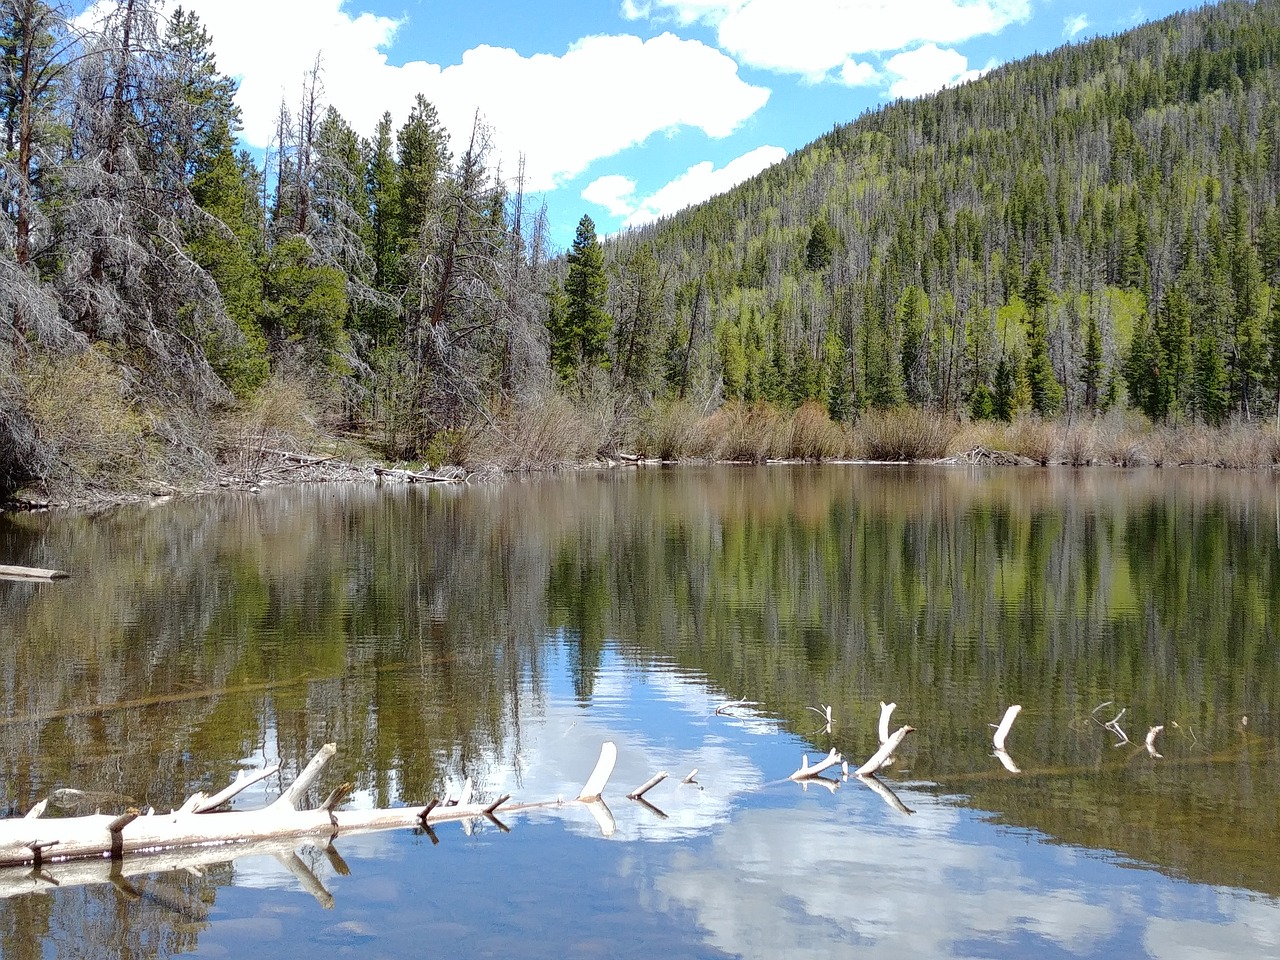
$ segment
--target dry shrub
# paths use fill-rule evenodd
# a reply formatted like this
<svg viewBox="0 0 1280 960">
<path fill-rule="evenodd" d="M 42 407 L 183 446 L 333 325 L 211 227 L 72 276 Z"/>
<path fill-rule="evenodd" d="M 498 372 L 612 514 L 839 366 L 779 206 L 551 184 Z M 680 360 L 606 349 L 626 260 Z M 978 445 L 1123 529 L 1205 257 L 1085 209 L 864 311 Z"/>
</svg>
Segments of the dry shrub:
<svg viewBox="0 0 1280 960">
<path fill-rule="evenodd" d="M 513 409 L 501 420 L 457 432 L 450 447 L 444 453 L 445 461 L 472 470 L 526 471 L 578 464 L 595 458 L 614 444 L 611 414 L 596 407 L 580 406 L 559 395 L 547 394 Z"/>
<path fill-rule="evenodd" d="M 239 406 L 223 419 L 220 430 L 220 458 L 227 468 L 239 476 L 248 477 L 257 475 L 272 450 L 305 451 L 314 449 L 324 432 L 319 427 L 320 416 L 305 384 L 293 378 L 278 374 L 265 382 Z"/>
<path fill-rule="evenodd" d="M 1036 417 L 1019 417 L 1014 420 L 1008 431 L 1008 450 L 1012 452 L 1042 465 L 1046 465 L 1055 459 L 1060 445 L 1058 429 L 1056 425 Z"/>
<path fill-rule="evenodd" d="M 939 459 L 947 455 L 950 445 L 960 432 L 960 425 L 957 420 L 934 411 L 905 407 L 889 410 L 868 412 L 859 419 L 854 431 L 854 449 L 858 457 L 878 461 L 914 461 Z"/>
<path fill-rule="evenodd" d="M 26 398 L 27 412 L 34 426 L 47 480 L 75 489 L 92 482 L 112 486 L 128 486 L 157 472 L 163 465 L 149 439 L 150 419 L 132 402 L 126 381 L 116 366 L 94 349 L 79 354 L 39 359 L 19 375 Z"/>
<path fill-rule="evenodd" d="M 776 408 L 764 403 L 747 404 L 735 401 L 727 404 L 710 417 L 704 426 L 709 438 L 708 447 L 714 449 L 713 459 L 739 462 L 762 462 L 782 456 L 790 429 L 787 418 Z"/>
<path fill-rule="evenodd" d="M 1064 463 L 1074 466 L 1090 465 L 1097 462 L 1098 452 L 1098 428 L 1094 420 L 1072 422 L 1062 431 L 1061 448 L 1061 455 Z"/>
<path fill-rule="evenodd" d="M 637 453 L 642 457 L 667 461 L 677 461 L 704 458 L 707 454 L 707 433 L 705 429 L 706 419 L 699 410 L 686 401 L 671 401 L 654 406 L 643 419 L 638 432 L 637 443 Z"/>
<path fill-rule="evenodd" d="M 1257 425 L 1234 422 L 1221 430 L 1216 459 L 1213 465 L 1236 469 L 1256 469 L 1274 464 L 1273 445 L 1264 428 Z"/>
<path fill-rule="evenodd" d="M 1261 465 L 1273 467 L 1280 466 L 1280 424 L 1272 422 L 1262 427 L 1260 431 L 1260 453 Z"/>
<path fill-rule="evenodd" d="M 789 434 L 783 456 L 791 459 L 812 460 L 825 460 L 848 456 L 851 446 L 847 432 L 832 420 L 824 406 L 810 401 L 796 410 L 791 419 Z"/>
</svg>

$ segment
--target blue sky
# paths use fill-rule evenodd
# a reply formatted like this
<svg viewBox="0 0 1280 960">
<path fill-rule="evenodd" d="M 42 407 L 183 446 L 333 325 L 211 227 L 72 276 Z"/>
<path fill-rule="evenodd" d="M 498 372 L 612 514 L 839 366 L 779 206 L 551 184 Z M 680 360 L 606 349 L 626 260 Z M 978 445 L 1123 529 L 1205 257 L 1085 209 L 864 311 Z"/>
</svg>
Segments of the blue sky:
<svg viewBox="0 0 1280 960">
<path fill-rule="evenodd" d="M 260 149 L 269 142 L 282 98 L 296 104 L 305 74 L 320 56 L 325 96 L 361 134 L 368 134 L 385 109 L 400 123 L 419 91 L 436 105 L 457 149 L 464 144 L 477 109 L 492 132 L 493 162 L 510 178 L 524 157 L 527 195 L 545 200 L 555 248 L 567 247 L 584 212 L 604 235 L 661 216 L 729 188 L 831 129 L 886 101 L 932 92 L 1007 61 L 1096 35 L 1115 33 L 1186 7 L 1164 0 L 950 0 L 563 0 L 553 3 L 501 0 L 183 0 L 209 28 L 222 70 L 240 79 L 245 144 Z"/>
</svg>

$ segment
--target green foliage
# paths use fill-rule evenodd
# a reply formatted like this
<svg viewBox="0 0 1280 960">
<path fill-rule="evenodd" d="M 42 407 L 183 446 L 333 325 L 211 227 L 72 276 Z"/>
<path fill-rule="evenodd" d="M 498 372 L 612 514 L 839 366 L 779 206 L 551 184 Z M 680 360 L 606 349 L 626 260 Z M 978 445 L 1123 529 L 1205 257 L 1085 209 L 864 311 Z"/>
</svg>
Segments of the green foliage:
<svg viewBox="0 0 1280 960">
<path fill-rule="evenodd" d="M 1193 373 L 1192 406 L 1197 415 L 1205 422 L 1213 426 L 1219 426 L 1224 422 L 1229 412 L 1230 398 L 1229 381 L 1225 362 L 1222 353 L 1212 337 L 1206 334 L 1199 337 L 1196 344 Z"/>
<path fill-rule="evenodd" d="M 1016 63 L 961 88 L 885 107 L 829 133 L 778 166 L 700 206 L 611 243 L 610 250 L 650 244 L 678 286 L 703 283 L 728 395 L 749 397 L 759 372 L 759 396 L 790 403 L 833 370 L 813 348 L 833 332 L 850 350 L 848 391 L 852 407 L 891 407 L 902 402 L 951 408 L 986 384 L 1000 418 L 1023 406 L 1042 416 L 1108 406 L 1149 347 L 1133 338 L 1155 338 L 1163 355 L 1159 390 L 1130 389 L 1130 399 L 1173 418 L 1189 407 L 1193 340 L 1210 333 L 1227 370 L 1229 414 L 1255 417 L 1270 383 L 1265 288 L 1280 281 L 1280 214 L 1273 203 L 1274 130 L 1257 117 L 1280 121 L 1280 74 L 1261 50 L 1280 53 L 1280 7 L 1230 2 Z M 752 361 L 752 333 L 739 318 L 726 330 L 749 288 L 759 299 L 765 361 Z M 994 379 L 1001 354 L 1006 355 L 1005 390 Z M 806 362 L 796 345 L 811 344 Z"/>
<path fill-rule="evenodd" d="M 1017 408 L 1016 393 L 1016 381 L 1018 370 L 1017 358 L 1003 353 L 996 364 L 992 414 L 996 419 L 1010 423 Z"/>
<path fill-rule="evenodd" d="M 805 250 L 805 268 L 811 271 L 820 271 L 829 268 L 839 244 L 839 237 L 826 218 L 820 218 L 814 223 Z"/>
<path fill-rule="evenodd" d="M 286 353 L 290 347 L 300 350 L 308 360 L 323 365 L 334 364 L 344 336 L 343 324 L 349 308 L 345 290 L 345 277 L 338 268 L 318 265 L 306 237 L 295 235 L 278 242 L 270 252 L 263 269 L 262 326 L 274 351 Z"/>
<path fill-rule="evenodd" d="M 563 380 L 589 371 L 593 368 L 608 366 L 608 344 L 613 322 L 605 308 L 609 285 L 604 256 L 592 219 L 585 214 L 579 222 L 572 248 L 566 259 L 568 268 L 563 288 L 563 316 L 549 323 L 552 340 L 552 355 L 558 359 L 557 369 Z"/>
</svg>

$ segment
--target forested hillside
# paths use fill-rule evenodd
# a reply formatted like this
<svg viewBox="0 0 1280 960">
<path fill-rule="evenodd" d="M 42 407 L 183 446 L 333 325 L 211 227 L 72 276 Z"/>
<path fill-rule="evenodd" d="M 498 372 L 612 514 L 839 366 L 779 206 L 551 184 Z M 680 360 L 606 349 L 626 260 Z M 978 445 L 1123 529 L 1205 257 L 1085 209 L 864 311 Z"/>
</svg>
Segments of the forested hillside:
<svg viewBox="0 0 1280 960">
<path fill-rule="evenodd" d="M 261 418 L 281 415 L 281 397 L 300 399 L 335 426 L 365 433 L 386 457 L 420 452 L 440 430 L 520 399 L 521 391 L 546 382 L 545 287 L 541 218 L 523 207 L 518 176 L 504 185 L 489 162 L 487 132 L 478 121 L 468 141 L 451 144 L 433 105 L 422 98 L 399 128 L 386 116 L 372 138 L 362 138 L 325 102 L 321 63 L 281 106 L 276 139 L 260 161 L 238 148 L 235 83 L 217 69 L 212 39 L 194 16 L 179 9 L 163 20 L 157 0 L 120 0 L 88 34 L 73 28 L 64 5 L 40 0 L 0 2 L 0 111 L 6 139 L 2 175 L 6 216 L 0 219 L 0 495 L 32 482 L 73 483 L 128 469 L 138 479 L 199 470 L 224 440 L 213 427 L 225 411 L 257 405 Z"/>
<path fill-rule="evenodd" d="M 449 456 L 481 427 L 531 445 L 563 430 L 517 423 L 523 411 L 558 403 L 589 407 L 609 443 L 634 437 L 642 413 L 681 399 L 705 412 L 726 401 L 826 409 L 837 422 L 908 404 L 972 419 L 1069 418 L 1130 406 L 1155 421 L 1215 423 L 1276 416 L 1280 386 L 1280 108 L 1280 2 L 1226 3 L 1007 66 L 963 87 L 865 114 L 728 194 L 658 224 L 601 242 L 587 216 L 565 256 L 548 256 L 543 212 L 527 208 L 519 170 L 497 168 L 480 117 L 467 139 L 451 141 L 426 98 L 397 126 L 389 115 L 365 138 L 326 103 L 321 62 L 281 104 L 276 138 L 263 156 L 239 149 L 235 83 L 217 69 L 213 39 L 189 12 L 162 17 L 157 0 L 116 0 L 110 17 L 86 33 L 72 27 L 65 7 L 42 0 L 0 0 L 0 113 L 5 129 L 0 227 L 0 495 L 25 485 L 86 482 L 111 473 L 139 479 L 197 471 L 293 409 L 391 459 Z"/>
<path fill-rule="evenodd" d="M 726 195 L 609 245 L 620 269 L 613 310 L 623 344 L 637 321 L 664 352 L 642 371 L 621 370 L 643 390 L 721 387 L 725 396 L 793 403 L 816 398 L 842 418 L 864 409 L 909 403 L 1006 419 L 1020 411 L 1068 417 L 1126 402 L 1157 420 L 1274 417 L 1280 383 L 1280 297 L 1271 297 L 1280 275 L 1280 3 L 1224 3 L 1003 67 L 974 83 L 873 112 L 835 129 L 789 159 Z M 635 318 L 654 259 L 667 286 L 665 306 Z"/>
</svg>

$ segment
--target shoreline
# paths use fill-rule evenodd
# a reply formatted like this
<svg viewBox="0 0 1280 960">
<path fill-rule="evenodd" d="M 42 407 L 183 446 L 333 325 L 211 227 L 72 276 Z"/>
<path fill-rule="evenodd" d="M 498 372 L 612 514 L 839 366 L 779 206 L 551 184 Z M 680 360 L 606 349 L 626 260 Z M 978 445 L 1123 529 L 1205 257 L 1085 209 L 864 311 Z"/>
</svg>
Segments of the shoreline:
<svg viewBox="0 0 1280 960">
<path fill-rule="evenodd" d="M 1019 468 L 1069 469 L 1174 470 L 1201 469 L 1280 474 L 1280 463 L 1239 465 L 1228 463 L 1207 463 L 1197 460 L 1126 462 L 1095 460 L 1079 462 L 1058 458 L 1040 460 L 1007 450 L 993 449 L 978 445 L 962 453 L 944 457 L 887 459 L 839 456 L 820 458 L 778 457 L 739 459 L 689 457 L 674 459 L 620 453 L 577 462 L 564 462 L 517 469 L 444 467 L 434 470 L 392 466 L 380 461 L 358 461 L 291 451 L 273 451 L 277 463 L 266 463 L 251 475 L 224 474 L 188 484 L 160 481 L 129 490 L 113 490 L 107 487 L 47 497 L 34 497 L 26 490 L 0 503 L 0 516 L 58 510 L 95 511 L 136 504 L 162 504 L 175 498 L 200 497 L 226 492 L 258 493 L 267 488 L 308 484 L 361 483 L 403 485 L 493 482 L 520 476 L 586 470 L 643 469 L 717 465 L 730 466 L 812 465 L 855 466 L 963 466 Z"/>
</svg>

